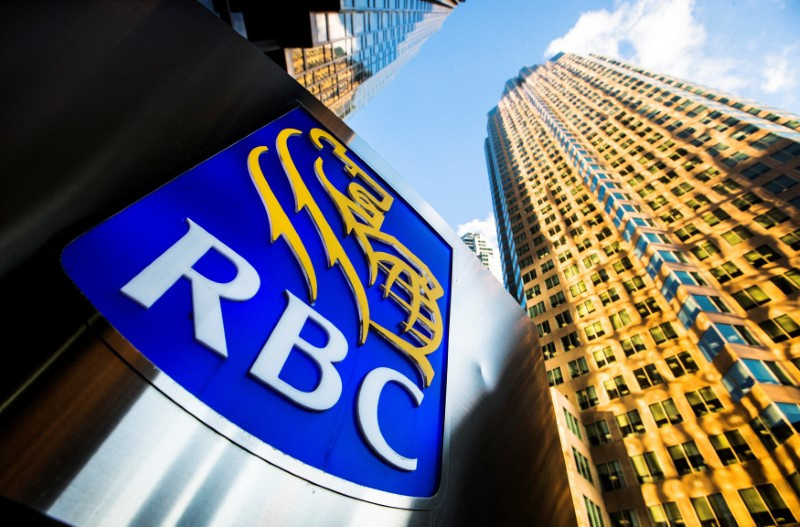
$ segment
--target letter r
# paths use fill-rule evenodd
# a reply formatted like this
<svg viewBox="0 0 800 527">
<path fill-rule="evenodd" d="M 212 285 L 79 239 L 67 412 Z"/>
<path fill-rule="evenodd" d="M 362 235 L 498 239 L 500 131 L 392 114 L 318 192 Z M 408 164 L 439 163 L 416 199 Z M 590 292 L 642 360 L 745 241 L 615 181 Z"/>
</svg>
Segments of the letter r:
<svg viewBox="0 0 800 527">
<path fill-rule="evenodd" d="M 244 301 L 254 297 L 260 286 L 260 277 L 251 264 L 233 250 L 189 218 L 185 218 L 190 228 L 187 233 L 120 289 L 122 293 L 142 306 L 147 310 L 182 277 L 188 279 L 191 283 L 195 339 L 224 357 L 228 356 L 220 302 L 222 298 L 230 300 Z M 211 249 L 215 249 L 232 263 L 236 268 L 237 274 L 230 282 L 224 283 L 215 282 L 195 271 L 192 266 L 196 263 Z"/>
</svg>

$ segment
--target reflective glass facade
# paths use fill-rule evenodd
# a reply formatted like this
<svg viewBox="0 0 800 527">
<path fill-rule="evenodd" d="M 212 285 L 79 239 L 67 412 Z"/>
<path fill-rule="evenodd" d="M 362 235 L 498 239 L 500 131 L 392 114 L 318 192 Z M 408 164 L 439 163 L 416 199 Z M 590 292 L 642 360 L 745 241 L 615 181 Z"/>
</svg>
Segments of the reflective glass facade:
<svg viewBox="0 0 800 527">
<path fill-rule="evenodd" d="M 214 2 L 210 0 L 198 0 L 285 69 L 303 86 L 341 118 L 359 109 L 384 85 L 393 78 L 399 68 L 416 55 L 425 40 L 438 30 L 445 19 L 462 0 L 298 0 L 284 3 L 280 18 L 276 16 L 276 8 L 256 0 L 240 0 L 236 2 Z"/>
<path fill-rule="evenodd" d="M 559 55 L 544 65 L 524 69 L 508 83 L 498 106 L 490 112 L 486 150 L 507 287 L 525 306 L 537 328 L 557 416 L 564 417 L 560 432 L 579 521 L 588 524 L 635 525 L 770 525 L 794 523 L 800 516 L 798 463 L 800 448 L 800 156 L 800 119 L 794 115 L 603 56 Z"/>
<path fill-rule="evenodd" d="M 340 12 L 311 12 L 313 48 L 286 48 L 287 70 L 304 86 L 338 115 L 344 117 L 359 108 L 396 74 L 397 69 L 414 56 L 427 38 L 439 29 L 452 7 L 422 0 L 342 0 Z"/>
</svg>

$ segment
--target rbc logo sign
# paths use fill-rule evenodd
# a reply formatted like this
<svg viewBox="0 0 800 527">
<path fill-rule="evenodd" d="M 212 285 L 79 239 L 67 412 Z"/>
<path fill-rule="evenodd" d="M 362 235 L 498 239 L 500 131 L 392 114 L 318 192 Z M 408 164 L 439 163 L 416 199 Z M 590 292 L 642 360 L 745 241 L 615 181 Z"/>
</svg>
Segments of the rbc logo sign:
<svg viewBox="0 0 800 527">
<path fill-rule="evenodd" d="M 451 247 L 372 170 L 300 107 L 207 160 L 78 238 L 62 252 L 63 268 L 103 316 L 153 364 L 217 414 L 265 444 L 327 475 L 367 488 L 404 496 L 431 497 L 438 491 L 442 461 L 451 257 Z"/>
</svg>

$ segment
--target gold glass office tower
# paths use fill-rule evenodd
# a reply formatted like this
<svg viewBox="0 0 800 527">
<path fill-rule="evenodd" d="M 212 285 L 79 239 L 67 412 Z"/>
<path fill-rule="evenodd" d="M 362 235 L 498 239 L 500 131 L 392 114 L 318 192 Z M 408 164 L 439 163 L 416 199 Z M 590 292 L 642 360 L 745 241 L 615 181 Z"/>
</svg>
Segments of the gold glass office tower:
<svg viewBox="0 0 800 527">
<path fill-rule="evenodd" d="M 254 0 L 199 0 L 206 6 L 264 52 L 342 119 L 363 106 L 381 88 L 394 77 L 399 69 L 417 54 L 423 43 L 440 28 L 445 19 L 462 0 L 295 0 L 281 3 L 282 12 L 278 17 L 273 3 Z"/>
<path fill-rule="evenodd" d="M 489 114 L 486 152 L 506 286 L 529 312 L 536 325 L 547 368 L 577 519 L 581 525 L 708 525 L 733 526 L 794 524 L 800 517 L 800 252 L 800 121 L 796 116 L 613 59 L 560 54 L 544 65 L 524 69 L 507 84 L 500 103 Z"/>
</svg>

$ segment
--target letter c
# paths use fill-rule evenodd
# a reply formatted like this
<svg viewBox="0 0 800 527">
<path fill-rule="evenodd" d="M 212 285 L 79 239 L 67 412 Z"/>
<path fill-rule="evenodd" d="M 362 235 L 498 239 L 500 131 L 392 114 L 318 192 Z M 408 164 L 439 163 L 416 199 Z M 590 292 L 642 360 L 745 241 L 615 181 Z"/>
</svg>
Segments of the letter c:
<svg viewBox="0 0 800 527">
<path fill-rule="evenodd" d="M 423 397 L 421 390 L 410 380 L 395 370 L 385 367 L 380 367 L 371 371 L 365 378 L 359 391 L 357 405 L 357 417 L 360 429 L 368 444 L 381 459 L 393 467 L 406 471 L 414 471 L 417 467 L 417 458 L 408 458 L 399 454 L 388 444 L 381 431 L 378 420 L 378 405 L 380 396 L 386 384 L 390 382 L 395 382 L 404 388 L 413 398 L 417 406 L 421 404 Z"/>
</svg>

